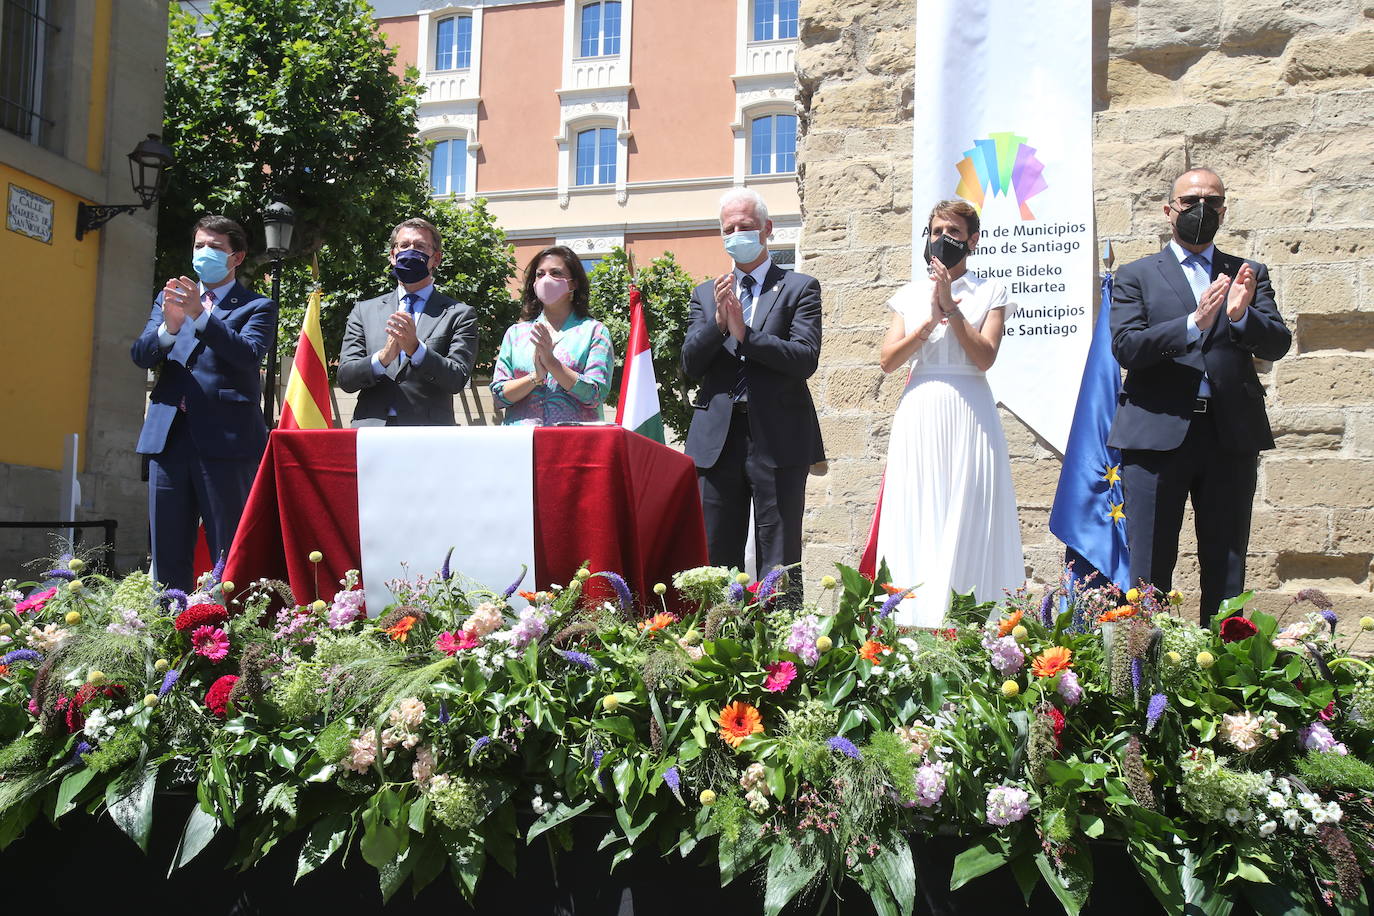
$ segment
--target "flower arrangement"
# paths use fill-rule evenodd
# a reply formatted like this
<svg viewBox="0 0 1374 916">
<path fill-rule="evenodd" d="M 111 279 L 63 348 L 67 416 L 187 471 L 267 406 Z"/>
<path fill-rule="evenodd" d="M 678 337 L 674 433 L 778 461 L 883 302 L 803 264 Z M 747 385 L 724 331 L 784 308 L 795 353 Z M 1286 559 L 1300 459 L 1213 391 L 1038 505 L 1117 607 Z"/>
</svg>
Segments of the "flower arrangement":
<svg viewBox="0 0 1374 916">
<path fill-rule="evenodd" d="M 120 827 L 145 844 L 159 785 L 193 788 L 200 805 L 185 830 L 202 840 L 220 829 L 249 834 L 230 864 L 249 868 L 273 847 L 298 849 L 300 874 L 353 853 L 377 869 L 383 897 L 450 873 L 470 897 L 490 862 L 512 863 L 515 845 L 546 835 L 566 847 L 574 823 L 600 824 L 608 865 L 640 853 L 712 854 L 726 883 L 752 872 L 763 877 L 767 913 L 852 880 L 883 913 L 910 913 L 916 880 L 910 838 L 940 832 L 965 838 L 950 887 L 1006 866 L 1027 895 L 1041 881 L 1074 913 L 1091 890 L 1090 841 L 1120 840 L 1166 912 L 1218 912 L 1277 886 L 1297 910 L 1360 906 L 1374 857 L 1374 668 L 1350 655 L 1323 595 L 1303 597 L 1315 610 L 1290 620 L 1245 611 L 1248 595 L 1231 600 L 1210 630 L 1176 617 L 1174 596 L 1064 581 L 1038 599 L 1021 592 L 996 605 L 956 598 L 949 627 L 934 631 L 898 627 L 891 612 L 912 590 L 841 567 L 814 606 L 787 605 L 776 570 L 750 590 L 734 571 L 708 567 L 674 576 L 674 586 L 698 605 L 694 614 L 669 614 L 660 587 L 641 606 L 615 572 L 582 570 L 569 583 L 531 592 L 466 590 L 452 573 L 398 585 L 396 606 L 367 610 L 352 572 L 332 597 L 298 605 L 282 584 L 260 581 L 240 590 L 210 573 L 192 596 L 164 591 L 141 572 L 115 581 L 86 572 L 75 559 L 44 581 L 0 588 L 0 835 L 14 837 L 39 813 L 108 808 Z M 596 603 L 581 588 L 593 574 L 611 581 L 616 601 Z"/>
</svg>

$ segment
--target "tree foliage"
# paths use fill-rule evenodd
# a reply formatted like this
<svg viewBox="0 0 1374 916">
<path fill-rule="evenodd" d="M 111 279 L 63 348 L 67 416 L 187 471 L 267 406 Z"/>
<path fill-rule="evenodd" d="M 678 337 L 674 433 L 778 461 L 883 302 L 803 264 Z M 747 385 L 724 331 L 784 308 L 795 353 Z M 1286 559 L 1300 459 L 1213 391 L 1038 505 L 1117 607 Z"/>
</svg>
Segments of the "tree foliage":
<svg viewBox="0 0 1374 916">
<path fill-rule="evenodd" d="M 606 325 L 611 334 L 617 359 L 609 400 L 611 406 L 617 404 L 629 333 L 629 288 L 631 279 L 640 290 L 650 341 L 663 421 L 679 441 L 685 440 L 692 410 L 688 402 L 690 382 L 682 371 L 681 352 L 687 329 L 691 294 L 696 282 L 676 261 L 671 251 L 636 269 L 624 249 L 616 247 L 589 274 L 591 315 Z"/>
<path fill-rule="evenodd" d="M 437 278 L 440 288 L 476 307 L 484 334 L 479 356 L 489 354 L 514 313 L 504 286 L 513 272 L 510 248 L 482 205 L 467 208 L 429 199 L 424 144 L 416 137 L 416 113 L 420 92 L 413 67 L 403 78 L 394 73 L 395 54 L 375 27 L 372 8 L 362 0 L 214 0 L 203 21 L 173 6 L 169 31 L 164 138 L 177 157 L 159 211 L 158 277 L 189 273 L 189 227 L 203 212 L 220 212 L 243 224 L 249 235 L 248 279 L 267 257 L 259 212 L 274 199 L 284 200 L 295 212 L 294 234 L 282 278 L 282 343 L 287 353 L 294 344 L 311 279 L 308 264 L 317 259 L 324 295 L 325 351 L 331 359 L 338 353 L 344 323 L 354 301 L 379 294 L 394 285 L 388 274 L 387 241 L 392 226 L 407 217 L 424 216 L 439 226 L 446 254 Z"/>
</svg>

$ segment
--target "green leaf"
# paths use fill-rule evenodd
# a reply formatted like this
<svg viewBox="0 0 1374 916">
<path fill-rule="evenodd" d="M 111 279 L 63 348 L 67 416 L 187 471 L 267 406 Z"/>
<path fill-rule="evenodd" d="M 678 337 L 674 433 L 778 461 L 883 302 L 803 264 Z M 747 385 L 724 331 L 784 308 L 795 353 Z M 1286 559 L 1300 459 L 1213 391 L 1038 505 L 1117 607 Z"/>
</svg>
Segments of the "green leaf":
<svg viewBox="0 0 1374 916">
<path fill-rule="evenodd" d="M 296 881 L 313 871 L 335 854 L 343 845 L 351 824 L 351 819 L 348 815 L 335 813 L 326 816 L 312 825 L 298 858 Z"/>
<path fill-rule="evenodd" d="M 83 768 L 66 776 L 60 784 L 53 816 L 54 820 L 61 817 L 76 807 L 76 799 L 92 780 L 96 774 L 94 770 Z"/>
<path fill-rule="evenodd" d="M 632 742 L 635 740 L 635 730 L 633 722 L 627 716 L 613 715 L 594 720 L 592 724 L 594 728 L 611 733 Z"/>
<path fill-rule="evenodd" d="M 903 834 L 895 833 L 867 867 L 881 876 L 897 908 L 895 912 L 898 916 L 911 916 L 917 887 L 913 858 L 910 845 Z"/>
<path fill-rule="evenodd" d="M 402 836 L 399 830 L 383 823 L 374 823 L 366 829 L 359 846 L 360 851 L 365 861 L 379 870 L 395 860 L 402 847 Z"/>
<path fill-rule="evenodd" d="M 1184 895 L 1180 867 L 1152 852 L 1152 847 L 1145 843 L 1129 840 L 1128 847 L 1130 858 L 1139 874 L 1167 916 L 1184 916 Z"/>
<path fill-rule="evenodd" d="M 526 834 L 527 845 L 544 832 L 555 827 L 588 810 L 594 804 L 594 799 L 588 798 L 576 806 L 572 806 L 565 802 L 559 802 L 548 812 L 537 820 L 529 829 Z"/>
<path fill-rule="evenodd" d="M 1080 849 L 1069 853 L 1063 858 L 1064 874 L 1058 873 L 1043 851 L 1037 852 L 1035 856 L 1036 865 L 1049 888 L 1055 895 L 1069 916 L 1077 916 L 1086 902 L 1092 883 L 1093 870 L 1090 851 Z"/>
<path fill-rule="evenodd" d="M 168 870 L 168 876 L 195 858 L 211 841 L 217 833 L 221 823 L 217 817 L 207 813 L 197 805 L 191 811 L 178 842 L 177 848 Z"/>
<path fill-rule="evenodd" d="M 956 857 L 951 874 L 949 889 L 953 891 L 962 887 L 970 881 L 989 873 L 1006 864 L 1008 860 L 1007 850 L 994 837 L 986 837 L 977 845 L 966 850 Z"/>
<path fill-rule="evenodd" d="M 1240 884 L 1240 891 L 1246 902 L 1250 904 L 1259 916 L 1307 916 L 1321 911 L 1305 882 L 1281 885 L 1270 883 L 1255 884 L 1246 881 Z"/>
<path fill-rule="evenodd" d="M 296 751 L 283 745 L 272 745 L 269 755 L 271 760 L 288 771 L 293 770 L 298 759 L 298 755 Z"/>
<path fill-rule="evenodd" d="M 1234 906 L 1234 899 L 1220 890 L 1219 876 L 1212 869 L 1202 869 L 1195 854 L 1186 847 L 1183 851 L 1183 861 L 1180 876 L 1186 913 L 1201 916 L 1229 916 Z"/>
<path fill-rule="evenodd" d="M 140 773 L 136 771 L 127 773 L 125 778 L 113 781 L 107 787 L 106 798 L 109 814 L 119 828 L 146 853 L 152 818 L 152 813 L 158 768 L 152 765 Z"/>
<path fill-rule="evenodd" d="M 773 846 L 768 861 L 764 907 L 765 916 L 778 916 L 790 901 L 810 882 L 812 878 L 824 865 L 824 857 L 814 853 L 803 857 L 801 849 L 789 842 L 782 842 Z"/>
</svg>

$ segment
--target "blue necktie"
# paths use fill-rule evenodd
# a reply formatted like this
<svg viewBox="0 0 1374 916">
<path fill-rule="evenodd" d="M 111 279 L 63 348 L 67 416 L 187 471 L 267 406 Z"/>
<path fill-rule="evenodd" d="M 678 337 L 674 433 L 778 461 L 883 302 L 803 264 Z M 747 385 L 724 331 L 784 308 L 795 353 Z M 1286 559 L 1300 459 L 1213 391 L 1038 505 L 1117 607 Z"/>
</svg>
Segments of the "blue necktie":
<svg viewBox="0 0 1374 916">
<path fill-rule="evenodd" d="M 755 281 L 752 275 L 746 274 L 741 278 L 739 299 L 742 309 L 744 325 L 749 328 L 752 324 L 755 300 L 753 289 Z M 732 402 L 747 399 L 748 385 L 743 357 L 740 357 L 737 378 L 731 393 Z"/>
<path fill-rule="evenodd" d="M 1194 293 L 1195 303 L 1200 302 L 1201 295 L 1211 283 L 1210 274 L 1210 266 L 1200 255 L 1191 254 L 1182 262 L 1190 285 Z"/>
<path fill-rule="evenodd" d="M 420 301 L 420 296 L 415 293 L 409 293 L 402 297 L 402 301 L 406 306 L 407 313 L 414 317 L 417 305 Z M 400 354 L 400 359 L 403 364 L 409 362 L 409 357 L 403 350 Z"/>
</svg>

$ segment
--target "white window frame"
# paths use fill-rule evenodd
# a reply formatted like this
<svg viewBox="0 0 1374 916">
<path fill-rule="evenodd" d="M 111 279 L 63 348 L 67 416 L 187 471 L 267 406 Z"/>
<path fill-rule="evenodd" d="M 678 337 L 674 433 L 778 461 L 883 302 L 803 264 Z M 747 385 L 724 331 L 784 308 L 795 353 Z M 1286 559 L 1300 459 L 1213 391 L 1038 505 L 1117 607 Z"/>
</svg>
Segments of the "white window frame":
<svg viewBox="0 0 1374 916">
<path fill-rule="evenodd" d="M 605 107 L 609 110 L 601 110 L 599 103 L 584 103 L 581 110 L 574 110 L 568 120 L 564 122 L 562 135 L 554 139 L 558 147 L 558 191 L 560 208 L 568 208 L 573 195 L 601 193 L 614 189 L 618 203 L 623 205 L 627 199 L 628 143 L 633 134 L 626 127 L 624 110 L 612 102 Z M 617 132 L 614 184 L 576 185 L 576 142 L 579 132 L 595 128 L 611 128 Z"/>
<path fill-rule="evenodd" d="M 762 173 L 752 173 L 751 169 L 753 154 L 752 146 L 754 121 L 760 118 L 779 115 L 797 116 L 794 106 L 771 102 L 766 102 L 749 107 L 741 112 L 741 131 L 744 147 L 743 171 L 746 179 L 763 179 L 779 176 L 796 175 L 794 144 L 794 165 L 791 171 L 773 171 Z"/>
<path fill-rule="evenodd" d="M 478 18 L 470 8 L 456 8 L 428 14 L 431 26 L 428 32 L 427 69 L 436 73 L 445 73 L 457 71 L 472 71 L 477 57 L 476 53 Z M 471 24 L 469 63 L 464 67 L 456 66 L 440 69 L 437 62 L 439 25 L 446 20 L 452 19 L 456 21 L 461 18 L 467 18 Z M 455 63 L 457 58 L 457 49 L 455 45 L 454 52 Z"/>
<path fill-rule="evenodd" d="M 620 57 L 627 39 L 626 18 L 629 4 L 624 0 L 619 0 L 620 4 L 621 21 L 620 26 L 621 30 L 618 40 L 621 46 L 615 54 L 601 54 L 585 56 L 581 54 L 582 13 L 586 7 L 600 3 L 604 4 L 608 0 L 576 0 L 573 22 L 573 37 L 574 57 L 578 60 L 589 60 Z M 598 44 L 604 47 L 604 6 L 601 12 L 601 31 Z"/>
<path fill-rule="evenodd" d="M 421 135 L 420 139 L 428 146 L 428 144 L 460 139 L 465 142 L 465 153 L 462 164 L 464 179 L 464 192 L 434 193 L 431 189 L 430 196 L 434 198 L 450 198 L 461 201 L 473 200 L 476 177 L 477 150 L 473 148 L 473 142 L 467 130 L 439 129 Z M 429 171 L 432 166 L 432 148 L 426 149 L 427 184 Z"/>
</svg>

